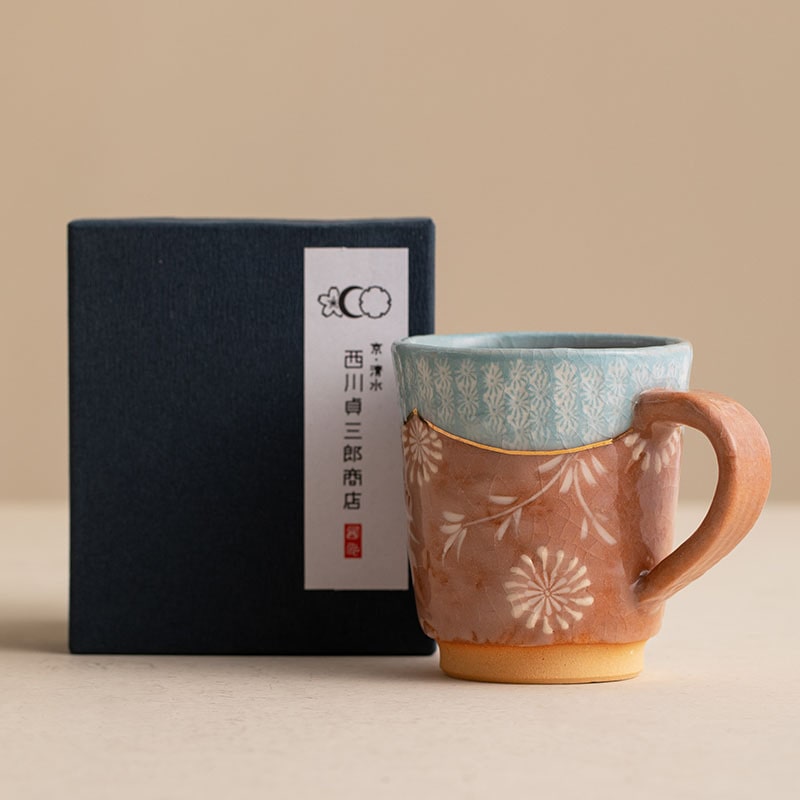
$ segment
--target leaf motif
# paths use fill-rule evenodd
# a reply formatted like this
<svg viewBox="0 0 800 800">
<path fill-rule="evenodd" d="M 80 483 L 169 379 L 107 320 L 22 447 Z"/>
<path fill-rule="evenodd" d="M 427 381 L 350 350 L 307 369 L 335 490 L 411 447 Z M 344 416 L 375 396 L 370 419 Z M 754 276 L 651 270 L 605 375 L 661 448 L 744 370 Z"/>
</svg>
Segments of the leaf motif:
<svg viewBox="0 0 800 800">
<path fill-rule="evenodd" d="M 564 478 L 562 482 L 559 490 L 562 494 L 567 492 L 571 486 L 573 481 L 573 468 L 567 468 Z"/>
<path fill-rule="evenodd" d="M 518 498 L 517 497 L 497 495 L 492 495 L 489 497 L 489 501 L 497 505 L 505 506 L 513 504 Z"/>
<path fill-rule="evenodd" d="M 454 534 L 448 538 L 443 548 L 442 557 L 443 561 L 455 542 L 458 534 Z"/>
<path fill-rule="evenodd" d="M 616 544 L 616 539 L 595 519 L 593 522 L 596 531 L 606 543 L 611 544 Z"/>
<path fill-rule="evenodd" d="M 515 532 L 518 532 L 522 513 L 522 508 L 520 507 L 512 515 L 514 527 Z"/>
<path fill-rule="evenodd" d="M 496 540 L 501 541 L 510 524 L 512 520 L 512 516 L 507 516 L 503 521 L 498 528 L 496 532 Z"/>
<path fill-rule="evenodd" d="M 580 535 L 583 540 L 588 536 L 589 525 L 588 521 L 586 517 L 584 517 L 582 522 Z"/>
<path fill-rule="evenodd" d="M 586 481 L 591 487 L 597 484 L 597 482 L 594 476 L 585 461 L 580 461 L 581 470 Z"/>
<path fill-rule="evenodd" d="M 560 455 L 549 460 L 543 464 L 539 466 L 538 471 L 541 473 L 545 473 L 550 471 L 559 465 L 562 461 L 564 457 Z"/>
<path fill-rule="evenodd" d="M 591 458 L 592 463 L 598 475 L 605 474 L 607 470 L 605 468 L 600 460 L 592 453 Z"/>
<path fill-rule="evenodd" d="M 444 519 L 449 522 L 461 522 L 465 517 L 465 515 L 449 511 L 444 511 L 443 514 Z"/>
<path fill-rule="evenodd" d="M 440 526 L 440 532 L 447 534 L 454 534 L 458 532 L 462 527 L 462 523 L 454 523 L 444 524 Z"/>
<path fill-rule="evenodd" d="M 457 555 L 457 559 L 460 559 L 460 555 L 462 546 L 466 535 L 466 528 L 461 533 L 456 536 L 458 536 Z"/>
</svg>

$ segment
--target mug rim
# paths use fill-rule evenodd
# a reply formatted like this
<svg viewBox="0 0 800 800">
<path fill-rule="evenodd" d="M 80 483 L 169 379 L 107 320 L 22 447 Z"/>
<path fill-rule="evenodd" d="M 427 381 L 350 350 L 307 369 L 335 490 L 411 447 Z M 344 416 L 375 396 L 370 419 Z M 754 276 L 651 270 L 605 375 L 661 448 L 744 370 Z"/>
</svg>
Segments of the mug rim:
<svg viewBox="0 0 800 800">
<path fill-rule="evenodd" d="M 476 355 L 482 353 L 507 355 L 573 353 L 638 353 L 691 348 L 691 343 L 684 339 L 644 334 L 584 332 L 513 331 L 416 335 L 403 338 L 394 343 L 395 347 L 412 349 L 416 348 L 447 353 Z"/>
</svg>

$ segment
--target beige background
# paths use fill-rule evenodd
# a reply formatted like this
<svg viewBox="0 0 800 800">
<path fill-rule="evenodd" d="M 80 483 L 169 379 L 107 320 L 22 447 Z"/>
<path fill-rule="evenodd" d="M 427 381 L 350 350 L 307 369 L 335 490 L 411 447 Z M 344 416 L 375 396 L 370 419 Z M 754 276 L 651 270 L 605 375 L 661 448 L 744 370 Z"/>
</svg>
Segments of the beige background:
<svg viewBox="0 0 800 800">
<path fill-rule="evenodd" d="M 733 394 L 760 418 L 774 444 L 774 499 L 799 499 L 792 453 L 798 451 L 797 272 L 800 255 L 800 2 L 432 2 L 268 2 L 31 0 L 5 4 L 0 14 L 0 276 L 0 498 L 64 500 L 67 492 L 67 405 L 65 223 L 74 217 L 150 215 L 292 217 L 431 215 L 438 224 L 438 330 L 575 329 L 684 335 L 696 345 L 693 385 Z M 689 436 L 684 497 L 705 497 L 713 482 L 708 448 Z"/>
</svg>

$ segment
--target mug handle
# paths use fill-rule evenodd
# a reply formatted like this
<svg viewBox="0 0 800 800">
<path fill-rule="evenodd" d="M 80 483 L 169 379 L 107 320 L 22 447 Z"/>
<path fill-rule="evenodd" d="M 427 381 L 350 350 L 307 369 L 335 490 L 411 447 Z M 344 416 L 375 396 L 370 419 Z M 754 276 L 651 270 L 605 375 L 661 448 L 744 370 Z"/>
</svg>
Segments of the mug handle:
<svg viewBox="0 0 800 800">
<path fill-rule="evenodd" d="M 636 581 L 633 588 L 639 603 L 646 606 L 661 603 L 704 573 L 734 548 L 752 528 L 766 501 L 769 492 L 771 476 L 770 448 L 765 433 L 757 421 L 742 405 L 723 395 L 704 391 L 675 391 L 656 389 L 643 392 L 635 405 L 633 429 L 648 438 L 653 428 L 662 425 L 686 425 L 701 431 L 710 441 L 716 454 L 719 472 L 716 490 L 708 512 L 697 530 L 681 545 Z"/>
</svg>

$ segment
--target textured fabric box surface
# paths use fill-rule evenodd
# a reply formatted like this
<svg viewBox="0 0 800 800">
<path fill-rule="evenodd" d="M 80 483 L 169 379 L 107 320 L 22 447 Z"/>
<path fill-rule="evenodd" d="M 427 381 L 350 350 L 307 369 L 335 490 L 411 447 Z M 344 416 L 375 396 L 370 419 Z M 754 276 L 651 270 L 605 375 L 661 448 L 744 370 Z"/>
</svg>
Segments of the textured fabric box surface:
<svg viewBox="0 0 800 800">
<path fill-rule="evenodd" d="M 81 220 L 69 225 L 69 293 L 71 532 L 70 645 L 73 652 L 197 654 L 429 654 L 434 647 L 418 628 L 412 590 L 309 591 L 304 588 L 304 404 L 304 253 L 307 248 L 408 248 L 409 334 L 433 330 L 434 224 L 425 219 L 318 222 L 154 219 L 150 220 Z"/>
</svg>

